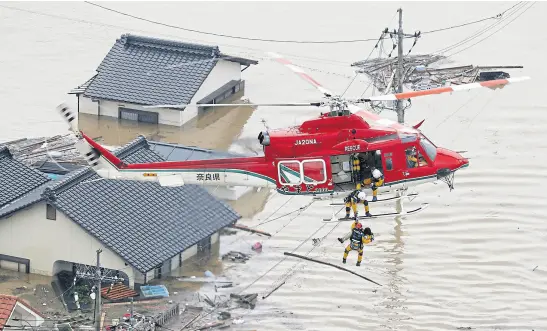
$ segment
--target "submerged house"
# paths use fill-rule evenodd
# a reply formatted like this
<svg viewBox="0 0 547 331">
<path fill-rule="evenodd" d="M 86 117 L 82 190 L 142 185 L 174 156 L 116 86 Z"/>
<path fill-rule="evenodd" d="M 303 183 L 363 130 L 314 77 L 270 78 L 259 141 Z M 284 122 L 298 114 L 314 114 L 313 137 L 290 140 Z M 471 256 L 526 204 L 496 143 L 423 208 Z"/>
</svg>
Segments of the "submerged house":
<svg viewBox="0 0 547 331">
<path fill-rule="evenodd" d="M 251 65 L 256 65 L 258 61 L 222 54 L 217 46 L 210 46 L 124 34 L 115 43 L 97 69 L 97 74 L 81 85 L 68 93 L 77 95 L 78 101 L 78 112 L 149 123 L 181 126 L 193 118 L 198 114 L 198 106 L 188 106 L 184 108 L 143 108 L 143 106 L 211 103 L 220 103 L 244 90 L 244 82 L 241 78 L 241 72 Z"/>
<path fill-rule="evenodd" d="M 55 275 L 62 271 L 72 271 L 77 267 L 95 265 L 96 250 L 101 249 L 101 266 L 106 270 L 117 272 L 129 286 L 144 284 L 152 279 L 159 278 L 180 266 L 193 257 L 208 254 L 212 244 L 218 241 L 220 230 L 235 223 L 241 217 L 234 210 L 199 186 L 163 187 L 156 183 L 101 179 L 94 171 L 87 167 L 74 171 L 57 181 L 51 179 L 39 171 L 29 167 L 14 159 L 7 148 L 0 146 L 0 261 L 0 267 L 28 273 Z M 153 151 L 144 137 L 140 137 L 113 153 L 126 162 L 142 162 L 165 161 L 165 157 Z"/>
</svg>

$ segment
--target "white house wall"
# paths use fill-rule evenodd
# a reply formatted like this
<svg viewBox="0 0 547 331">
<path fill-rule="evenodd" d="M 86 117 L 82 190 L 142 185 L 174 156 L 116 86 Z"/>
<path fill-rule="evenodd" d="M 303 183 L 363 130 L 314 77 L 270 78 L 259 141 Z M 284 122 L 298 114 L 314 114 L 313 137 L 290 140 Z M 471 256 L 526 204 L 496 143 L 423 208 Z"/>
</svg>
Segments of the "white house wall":
<svg viewBox="0 0 547 331">
<path fill-rule="evenodd" d="M 227 83 L 232 80 L 241 80 L 241 64 L 223 60 L 219 60 L 192 99 L 190 104 L 196 103 L 214 92 Z M 198 115 L 197 107 L 193 106 L 187 106 L 183 112 L 183 122 L 186 122 Z"/>
<path fill-rule="evenodd" d="M 77 94 L 79 105 L 79 112 L 87 114 L 98 115 L 99 105 L 97 101 L 93 102 L 91 98 L 85 97 L 81 94 L 79 94 L 78 96 Z"/>
<path fill-rule="evenodd" d="M 159 124 L 176 126 L 180 126 L 183 124 L 182 120 L 183 116 L 181 111 L 177 110 L 161 108 L 144 108 L 140 105 L 124 102 L 104 100 L 100 99 L 99 102 L 94 102 L 89 98 L 79 94 L 80 106 L 80 112 L 88 114 L 119 118 L 119 107 L 150 112 L 159 113 L 158 118 Z"/>
<path fill-rule="evenodd" d="M 46 202 L 40 202 L 26 209 L 20 211 L 5 219 L 0 219 L 0 252 L 7 255 L 29 259 L 31 273 L 53 276 L 53 269 L 55 261 L 66 261 L 90 265 L 96 265 L 96 250 L 100 248 L 103 250 L 100 256 L 102 267 L 122 271 L 128 275 L 131 286 L 133 282 L 133 268 L 126 266 L 122 258 L 105 246 L 57 209 L 56 220 L 50 220 L 46 218 Z"/>
</svg>

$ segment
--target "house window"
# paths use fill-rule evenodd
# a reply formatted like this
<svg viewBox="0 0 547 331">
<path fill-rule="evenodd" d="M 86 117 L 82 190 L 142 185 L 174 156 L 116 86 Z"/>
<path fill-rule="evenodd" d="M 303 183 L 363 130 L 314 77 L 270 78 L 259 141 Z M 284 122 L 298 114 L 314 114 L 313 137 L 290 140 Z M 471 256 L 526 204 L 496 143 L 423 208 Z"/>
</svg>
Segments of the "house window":
<svg viewBox="0 0 547 331">
<path fill-rule="evenodd" d="M 56 208 L 52 205 L 48 203 L 46 205 L 46 218 L 50 220 L 56 220 Z"/>
<path fill-rule="evenodd" d="M 211 236 L 208 237 L 203 239 L 198 242 L 197 247 L 198 253 L 205 253 L 211 250 Z"/>
<path fill-rule="evenodd" d="M 154 112 L 145 111 L 125 108 L 119 106 L 118 110 L 119 114 L 119 118 L 121 119 L 140 122 L 155 124 L 159 124 L 159 114 Z"/>
</svg>

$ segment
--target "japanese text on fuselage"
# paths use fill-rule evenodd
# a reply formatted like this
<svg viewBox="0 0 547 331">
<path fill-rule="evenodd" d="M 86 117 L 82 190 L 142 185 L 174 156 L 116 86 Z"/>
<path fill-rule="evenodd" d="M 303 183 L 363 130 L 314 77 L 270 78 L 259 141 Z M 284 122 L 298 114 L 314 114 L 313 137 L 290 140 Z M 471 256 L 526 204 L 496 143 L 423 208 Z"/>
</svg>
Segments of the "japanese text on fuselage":
<svg viewBox="0 0 547 331">
<path fill-rule="evenodd" d="M 219 181 L 220 179 L 220 174 L 216 173 L 212 174 L 206 173 L 198 173 L 197 176 L 197 180 L 200 181 L 211 181 L 211 180 L 215 181 Z"/>
</svg>

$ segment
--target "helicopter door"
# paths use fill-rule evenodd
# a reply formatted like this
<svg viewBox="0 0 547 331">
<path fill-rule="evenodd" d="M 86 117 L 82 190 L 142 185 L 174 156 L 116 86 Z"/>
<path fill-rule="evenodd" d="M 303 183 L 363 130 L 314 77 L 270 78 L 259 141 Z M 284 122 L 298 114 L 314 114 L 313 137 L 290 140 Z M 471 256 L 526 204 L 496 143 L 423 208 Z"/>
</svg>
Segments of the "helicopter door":
<svg viewBox="0 0 547 331">
<path fill-rule="evenodd" d="M 286 160 L 278 162 L 278 189 L 279 189 L 285 192 L 290 192 L 298 194 L 322 190 L 322 189 L 327 187 L 327 173 L 326 164 L 323 159 L 308 159 L 304 160 Z"/>
</svg>

